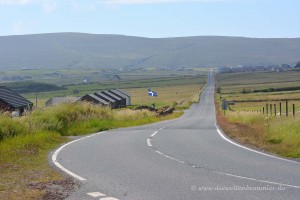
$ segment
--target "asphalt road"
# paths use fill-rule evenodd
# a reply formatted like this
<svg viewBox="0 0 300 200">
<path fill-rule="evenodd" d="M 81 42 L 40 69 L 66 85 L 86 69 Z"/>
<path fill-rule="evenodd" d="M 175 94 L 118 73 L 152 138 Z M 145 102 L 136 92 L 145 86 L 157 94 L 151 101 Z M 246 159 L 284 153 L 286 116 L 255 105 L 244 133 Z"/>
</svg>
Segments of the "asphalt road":
<svg viewBox="0 0 300 200">
<path fill-rule="evenodd" d="M 56 152 L 55 157 L 56 163 L 78 178 L 83 179 L 81 188 L 67 199 L 97 199 L 110 200 L 114 199 L 125 200 L 188 200 L 211 199 L 280 199 L 284 200 L 293 199 L 300 200 L 300 163 L 269 156 L 252 151 L 233 144 L 224 138 L 216 126 L 215 111 L 213 98 L 214 94 L 214 82 L 213 77 L 209 75 L 207 88 L 202 93 L 200 103 L 192 106 L 181 118 L 140 127 L 113 130 L 83 138 L 65 146 Z"/>
</svg>

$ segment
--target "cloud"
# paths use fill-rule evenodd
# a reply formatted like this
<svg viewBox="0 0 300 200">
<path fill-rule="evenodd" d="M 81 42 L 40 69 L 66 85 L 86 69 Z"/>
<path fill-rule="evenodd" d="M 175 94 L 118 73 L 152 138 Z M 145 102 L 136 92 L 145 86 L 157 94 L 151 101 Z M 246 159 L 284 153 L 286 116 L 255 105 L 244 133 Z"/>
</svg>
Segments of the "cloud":
<svg viewBox="0 0 300 200">
<path fill-rule="evenodd" d="M 0 5 L 23 5 L 36 2 L 40 1 L 38 0 L 0 0 Z"/>
<path fill-rule="evenodd" d="M 56 2 L 52 0 L 0 0 L 0 5 L 15 6 L 23 6 L 32 4 L 36 4 L 41 5 L 44 11 L 49 13 L 54 11 L 55 9 L 56 11 L 57 6 Z"/>
<path fill-rule="evenodd" d="M 55 9 L 56 11 L 57 5 L 55 1 L 43 1 L 43 2 L 42 6 L 45 11 L 49 13 L 54 11 Z"/>
<path fill-rule="evenodd" d="M 165 3 L 183 2 L 219 2 L 230 1 L 228 0 L 104 0 L 105 3 L 110 4 L 142 4 Z"/>
</svg>

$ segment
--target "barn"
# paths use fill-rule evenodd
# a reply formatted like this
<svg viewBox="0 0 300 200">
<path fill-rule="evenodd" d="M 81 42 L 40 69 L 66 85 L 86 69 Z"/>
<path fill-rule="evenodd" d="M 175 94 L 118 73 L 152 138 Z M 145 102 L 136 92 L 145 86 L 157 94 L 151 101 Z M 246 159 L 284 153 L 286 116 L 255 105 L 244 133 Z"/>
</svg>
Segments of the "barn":
<svg viewBox="0 0 300 200">
<path fill-rule="evenodd" d="M 4 86 L 0 86 L 0 112 L 11 112 L 13 116 L 21 116 L 25 112 L 32 109 L 33 103 L 16 93 L 10 89 Z"/>
<path fill-rule="evenodd" d="M 130 105 L 129 100 L 130 100 L 130 96 L 128 95 L 126 95 L 119 90 L 109 90 L 105 91 L 97 92 L 96 93 L 84 95 L 81 99 L 81 101 L 85 101 L 106 106 L 108 105 L 112 108 L 118 108 L 125 107 L 129 105 Z"/>
</svg>

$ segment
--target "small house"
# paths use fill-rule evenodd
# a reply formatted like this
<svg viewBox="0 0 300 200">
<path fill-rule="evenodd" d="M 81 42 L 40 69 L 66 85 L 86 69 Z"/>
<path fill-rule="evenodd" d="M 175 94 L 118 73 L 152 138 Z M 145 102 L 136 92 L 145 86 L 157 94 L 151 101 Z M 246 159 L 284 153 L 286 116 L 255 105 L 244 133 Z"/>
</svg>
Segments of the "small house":
<svg viewBox="0 0 300 200">
<path fill-rule="evenodd" d="M 13 116 L 20 116 L 25 112 L 32 109 L 33 103 L 23 97 L 10 89 L 4 86 L 0 86 L 0 111 L 5 112 L 11 112 Z"/>
</svg>

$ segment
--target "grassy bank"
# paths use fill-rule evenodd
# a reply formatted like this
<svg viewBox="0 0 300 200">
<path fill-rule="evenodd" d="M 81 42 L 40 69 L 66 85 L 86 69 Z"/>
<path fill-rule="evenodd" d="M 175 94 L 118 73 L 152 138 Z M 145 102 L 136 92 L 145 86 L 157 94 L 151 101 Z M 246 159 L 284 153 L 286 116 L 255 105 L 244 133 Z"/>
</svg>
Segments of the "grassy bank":
<svg viewBox="0 0 300 200">
<path fill-rule="evenodd" d="M 272 72 L 268 73 L 246 73 L 224 74 L 218 74 L 216 78 L 217 80 L 217 88 L 221 87 L 221 94 L 216 94 L 216 102 L 218 110 L 218 122 L 222 128 L 229 137 L 233 138 L 241 143 L 285 157 L 300 158 L 300 123 L 299 108 L 300 90 L 290 91 L 290 87 L 297 88 L 300 82 L 299 71 L 288 71 L 279 73 Z M 230 106 L 234 111 L 227 111 L 225 117 L 220 110 L 220 98 L 236 102 L 234 106 Z M 285 114 L 285 103 L 284 99 L 289 99 L 289 117 L 279 116 L 279 103 L 282 102 L 282 113 Z M 266 104 L 273 104 L 273 116 L 268 116 L 260 112 L 264 107 L 266 110 Z M 295 104 L 296 112 L 296 116 L 292 117 L 292 104 Z M 274 113 L 274 104 L 276 104 L 277 110 L 276 117 Z M 283 91 L 269 90 L 269 88 L 278 88 Z M 268 90 L 268 92 L 252 92 L 258 90 Z M 287 91 L 282 90 L 287 88 Z M 252 101 L 257 100 L 258 102 Z"/>
<path fill-rule="evenodd" d="M 97 106 L 87 103 L 77 103 L 73 104 L 65 104 L 37 110 L 23 117 L 13 119 L 4 113 L 0 114 L 0 171 L 1 175 L 0 184 L 0 199 L 42 199 L 47 192 L 45 188 L 40 185 L 64 179 L 60 175 L 48 166 L 47 157 L 49 151 L 64 142 L 68 141 L 68 138 L 63 136 L 76 135 L 80 135 L 116 128 L 147 124 L 173 118 L 179 117 L 182 113 L 176 112 L 170 115 L 162 117 L 158 117 L 155 113 L 144 110 L 137 110 L 135 111 L 127 109 L 113 110 L 106 108 Z"/>
<path fill-rule="evenodd" d="M 218 123 L 228 136 L 236 140 L 241 143 L 247 144 L 255 147 L 259 149 L 274 153 L 284 157 L 300 158 L 300 118 L 298 117 L 268 117 L 264 115 L 260 115 L 255 113 L 241 112 L 227 112 L 226 117 L 223 116 L 221 112 L 219 112 L 218 117 Z"/>
</svg>

